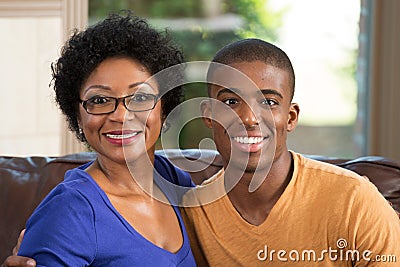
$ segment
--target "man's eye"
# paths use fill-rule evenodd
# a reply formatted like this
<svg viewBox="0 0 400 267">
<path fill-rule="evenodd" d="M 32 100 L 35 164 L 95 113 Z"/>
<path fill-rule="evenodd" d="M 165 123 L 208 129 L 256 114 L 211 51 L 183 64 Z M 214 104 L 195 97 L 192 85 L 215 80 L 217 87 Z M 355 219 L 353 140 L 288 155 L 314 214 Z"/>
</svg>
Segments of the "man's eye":
<svg viewBox="0 0 400 267">
<path fill-rule="evenodd" d="M 239 101 L 235 99 L 227 99 L 222 102 L 225 103 L 227 105 L 234 105 L 238 103 Z"/>
<path fill-rule="evenodd" d="M 97 96 L 90 98 L 88 102 L 90 103 L 88 104 L 97 105 L 103 105 L 108 103 L 109 102 L 110 102 L 109 98 L 105 97 Z"/>
<path fill-rule="evenodd" d="M 263 99 L 261 102 L 262 105 L 273 106 L 278 104 L 275 100 L 269 99 Z"/>
</svg>

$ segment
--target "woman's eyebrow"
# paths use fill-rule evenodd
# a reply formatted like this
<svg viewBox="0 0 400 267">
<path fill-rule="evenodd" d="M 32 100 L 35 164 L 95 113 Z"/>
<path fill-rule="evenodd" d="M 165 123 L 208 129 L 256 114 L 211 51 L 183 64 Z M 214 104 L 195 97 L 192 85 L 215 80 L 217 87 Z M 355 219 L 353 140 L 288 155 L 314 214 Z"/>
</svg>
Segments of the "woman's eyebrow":
<svg viewBox="0 0 400 267">
<path fill-rule="evenodd" d="M 110 87 L 106 85 L 101 85 L 96 84 L 92 85 L 86 88 L 86 90 L 85 88 L 83 92 L 84 94 L 91 89 L 98 89 L 111 90 L 111 88 Z"/>
<path fill-rule="evenodd" d="M 137 82 L 132 84 L 131 84 L 127 87 L 132 88 L 142 85 L 147 85 L 151 87 L 152 87 L 149 83 L 145 82 Z"/>
<path fill-rule="evenodd" d="M 106 85 L 96 84 L 92 85 L 91 85 L 84 90 L 83 93 L 85 93 L 91 89 L 98 89 L 111 90 L 111 87 Z M 127 87 L 129 88 L 133 88 L 137 87 L 141 85 L 147 85 L 153 88 L 149 83 L 143 82 L 137 82 L 132 84 L 131 84 Z"/>
</svg>

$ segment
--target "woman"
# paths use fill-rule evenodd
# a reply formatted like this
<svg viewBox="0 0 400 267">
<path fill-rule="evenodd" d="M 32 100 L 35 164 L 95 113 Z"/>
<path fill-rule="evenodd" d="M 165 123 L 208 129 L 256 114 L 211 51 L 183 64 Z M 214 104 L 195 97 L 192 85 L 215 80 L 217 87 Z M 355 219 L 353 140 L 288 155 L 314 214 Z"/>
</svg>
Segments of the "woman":
<svg viewBox="0 0 400 267">
<path fill-rule="evenodd" d="M 153 182 L 153 168 L 166 180 L 184 186 L 192 186 L 189 175 L 174 167 L 163 158 L 154 155 L 156 141 L 159 136 L 164 120 L 168 114 L 181 100 L 181 87 L 166 92 L 162 83 L 150 77 L 162 70 L 182 62 L 182 54 L 171 43 L 169 39 L 153 29 L 144 21 L 128 13 L 127 15 L 113 15 L 82 32 L 75 32 L 65 45 L 57 62 L 52 65 L 53 81 L 56 102 L 66 117 L 70 128 L 80 140 L 88 144 L 98 155 L 95 161 L 68 172 L 63 183 L 59 184 L 42 202 L 28 221 L 24 239 L 18 254 L 34 258 L 39 266 L 136 266 L 195 266 L 185 228 L 178 208 L 152 198 L 151 193 L 160 192 L 160 188 Z"/>
</svg>

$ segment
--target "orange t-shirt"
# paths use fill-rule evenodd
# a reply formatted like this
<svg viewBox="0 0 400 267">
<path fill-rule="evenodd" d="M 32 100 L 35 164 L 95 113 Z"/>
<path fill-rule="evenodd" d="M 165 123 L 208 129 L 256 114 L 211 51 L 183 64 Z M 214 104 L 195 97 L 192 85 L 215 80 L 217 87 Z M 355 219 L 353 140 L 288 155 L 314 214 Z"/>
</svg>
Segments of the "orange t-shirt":
<svg viewBox="0 0 400 267">
<path fill-rule="evenodd" d="M 367 266 L 400 266 L 400 221 L 394 211 L 372 183 L 355 173 L 336 166 L 312 160 L 292 152 L 294 160 L 294 172 L 291 180 L 267 218 L 261 225 L 255 226 L 245 221 L 236 210 L 226 195 L 211 203 L 199 206 L 181 209 L 184 218 L 194 255 L 199 266 Z M 212 193 L 223 189 L 224 170 L 222 170 L 204 184 L 215 183 L 216 186 Z M 197 193 L 195 198 L 198 203 L 208 203 L 210 193 L 201 185 L 194 189 Z M 194 196 L 190 191 L 184 197 L 184 203 Z"/>
</svg>

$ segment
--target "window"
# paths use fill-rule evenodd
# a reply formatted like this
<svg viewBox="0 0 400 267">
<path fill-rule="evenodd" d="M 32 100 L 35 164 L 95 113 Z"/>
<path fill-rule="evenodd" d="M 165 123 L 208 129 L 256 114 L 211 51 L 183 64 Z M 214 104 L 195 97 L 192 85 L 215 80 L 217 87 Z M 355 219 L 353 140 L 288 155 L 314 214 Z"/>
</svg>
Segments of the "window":
<svg viewBox="0 0 400 267">
<path fill-rule="evenodd" d="M 307 0 L 302 1 L 288 0 L 270 0 L 272 6 L 286 10 L 279 33 L 278 44 L 287 52 L 293 63 L 296 75 L 296 90 L 294 99 L 300 106 L 300 117 L 299 124 L 296 130 L 288 136 L 288 147 L 301 153 L 352 158 L 362 154 L 366 145 L 364 137 L 357 127 L 357 100 L 356 65 L 358 50 L 358 42 L 360 7 L 360 0 L 347 0 L 329 1 Z"/>
<path fill-rule="evenodd" d="M 208 60 L 222 46 L 240 38 L 254 36 L 274 42 L 283 48 L 292 59 L 297 76 L 297 81 L 295 101 L 299 102 L 301 108 L 299 128 L 288 137 L 288 147 L 301 153 L 353 158 L 362 155 L 382 155 L 400 160 L 400 125 L 394 111 L 400 98 L 400 91 L 396 90 L 400 85 L 399 76 L 395 73 L 400 67 L 400 54 L 396 48 L 400 44 L 399 36 L 395 31 L 400 24 L 400 20 L 396 15 L 400 7 L 400 2 L 396 0 L 346 0 L 330 1 L 308 0 L 204 0 L 200 1 L 190 0 L 183 1 L 143 0 L 132 1 L 122 0 L 107 1 L 101 0 L 89 0 L 90 23 L 93 23 L 111 11 L 122 9 L 130 9 L 140 16 L 147 18 L 152 25 L 161 28 L 169 28 L 177 42 L 181 44 L 187 60 Z M 210 136 L 201 124 L 200 120 L 193 120 L 184 127 L 180 136 L 180 144 L 181 148 L 198 147 L 203 138 Z M 187 98 L 203 95 L 204 89 L 198 83 L 187 86 Z"/>
</svg>

